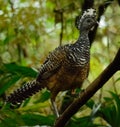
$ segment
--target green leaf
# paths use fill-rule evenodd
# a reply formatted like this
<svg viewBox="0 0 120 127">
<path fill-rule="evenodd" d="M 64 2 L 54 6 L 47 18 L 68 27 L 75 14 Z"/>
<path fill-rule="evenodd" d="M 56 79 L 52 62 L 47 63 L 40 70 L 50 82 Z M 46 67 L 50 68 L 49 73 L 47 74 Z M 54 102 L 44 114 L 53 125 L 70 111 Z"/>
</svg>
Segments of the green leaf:
<svg viewBox="0 0 120 127">
<path fill-rule="evenodd" d="M 8 72 L 11 73 L 19 74 L 26 77 L 36 77 L 38 73 L 34 70 L 32 68 L 20 66 L 14 63 L 9 63 L 11 64 L 6 64 L 4 65 Z"/>
<path fill-rule="evenodd" d="M 103 127 L 100 125 L 94 124 L 90 117 L 91 116 L 84 116 L 86 117 L 77 118 L 70 120 L 70 121 L 66 127 L 79 127 L 77 126 L 82 127 Z"/>
<path fill-rule="evenodd" d="M 10 63 L 8 64 L 3 64 L 3 66 L 1 68 L 0 72 L 3 73 L 0 77 L 0 84 L 1 82 L 0 87 L 0 95 L 4 93 L 8 88 L 17 82 L 20 78 L 25 77 L 35 77 L 37 76 L 37 72 L 31 68 L 27 67 L 20 66 L 14 63 Z"/>
<path fill-rule="evenodd" d="M 116 79 L 115 83 L 119 81 L 120 81 L 120 77 L 117 79 Z"/>
<path fill-rule="evenodd" d="M 52 126 L 54 122 L 55 118 L 52 116 L 44 116 L 35 114 L 31 114 L 27 113 L 29 114 L 25 114 L 21 116 L 26 125 L 30 126 L 41 125 L 47 125 Z"/>
<path fill-rule="evenodd" d="M 91 99 L 85 104 L 88 106 L 88 107 L 92 109 L 94 104 L 96 103 Z"/>
<path fill-rule="evenodd" d="M 44 102 L 50 98 L 50 92 L 47 90 L 41 94 L 40 98 L 36 101 L 34 103 Z"/>
<path fill-rule="evenodd" d="M 104 119 L 104 120 L 108 122 L 108 124 L 109 124 L 113 127 L 120 127 L 120 99 L 118 95 L 112 92 L 109 93 L 112 95 L 112 99 L 110 98 L 109 100 L 107 97 L 106 102 L 106 104 L 102 106 L 98 113 L 98 115 Z"/>
<path fill-rule="evenodd" d="M 10 78 L 12 79 L 8 80 L 9 81 L 5 83 L 0 89 L 0 95 L 4 93 L 9 87 L 17 82 L 21 77 L 17 75 L 12 77 Z"/>
<path fill-rule="evenodd" d="M 114 105 L 116 109 L 116 117 L 115 121 L 118 123 L 119 122 L 118 126 L 119 125 L 120 127 L 119 117 L 120 119 L 120 99 L 118 95 L 112 92 L 111 93 L 111 94 L 115 101 L 115 104 Z M 117 125 L 117 124 L 116 123 L 116 125 Z"/>
<path fill-rule="evenodd" d="M 0 111 L 0 115 L 2 119 L 0 119 L 0 127 L 16 127 L 20 126 L 25 125 L 23 120 L 20 115 L 21 114 L 17 114 L 19 113 L 13 111 L 9 109 L 10 110 L 2 110 Z"/>
</svg>

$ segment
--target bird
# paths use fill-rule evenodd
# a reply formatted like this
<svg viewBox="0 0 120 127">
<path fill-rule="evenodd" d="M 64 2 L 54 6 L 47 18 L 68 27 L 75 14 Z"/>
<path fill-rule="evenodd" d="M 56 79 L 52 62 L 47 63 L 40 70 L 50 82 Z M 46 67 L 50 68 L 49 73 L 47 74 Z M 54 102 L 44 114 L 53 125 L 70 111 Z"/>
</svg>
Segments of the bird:
<svg viewBox="0 0 120 127">
<path fill-rule="evenodd" d="M 6 97 L 6 102 L 15 105 L 18 103 L 23 103 L 21 102 L 27 98 L 28 98 L 36 93 L 42 89 L 46 87 L 51 93 L 51 97 L 50 97 L 53 109 L 54 112 L 57 118 L 60 116 L 56 105 L 55 102 L 56 97 L 60 91 L 73 90 L 77 88 L 81 87 L 84 81 L 88 76 L 89 72 L 90 58 L 90 43 L 88 35 L 90 30 L 97 24 L 96 15 L 96 10 L 92 8 L 90 8 L 85 11 L 84 11 L 82 15 L 77 17 L 75 24 L 80 34 L 79 34 L 78 38 L 75 43 L 63 45 L 56 48 L 51 52 L 49 54 L 41 66 L 39 70 L 39 72 L 35 80 L 28 82 L 24 85 L 22 86 Z"/>
</svg>

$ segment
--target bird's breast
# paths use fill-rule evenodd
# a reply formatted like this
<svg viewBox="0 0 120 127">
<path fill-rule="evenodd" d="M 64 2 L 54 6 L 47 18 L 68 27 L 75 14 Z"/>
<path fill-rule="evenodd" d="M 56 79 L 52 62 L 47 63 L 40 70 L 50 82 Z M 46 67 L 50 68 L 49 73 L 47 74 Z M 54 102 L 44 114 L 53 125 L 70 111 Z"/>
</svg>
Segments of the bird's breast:
<svg viewBox="0 0 120 127">
<path fill-rule="evenodd" d="M 62 91 L 75 88 L 78 87 L 80 87 L 84 80 L 87 78 L 89 69 L 89 63 L 88 63 L 83 67 L 78 66 L 70 67 L 62 66 L 59 70 L 58 72 L 48 79 L 47 84 L 48 89 L 52 91 L 52 89 L 55 89 L 59 91 Z"/>
</svg>

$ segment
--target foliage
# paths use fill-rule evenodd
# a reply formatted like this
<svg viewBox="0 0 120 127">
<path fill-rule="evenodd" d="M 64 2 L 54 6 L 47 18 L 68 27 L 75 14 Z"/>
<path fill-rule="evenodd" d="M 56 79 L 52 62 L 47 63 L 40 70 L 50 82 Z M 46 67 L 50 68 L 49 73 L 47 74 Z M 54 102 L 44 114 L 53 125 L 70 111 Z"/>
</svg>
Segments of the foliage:
<svg viewBox="0 0 120 127">
<path fill-rule="evenodd" d="M 24 126 L 28 125 L 27 126 L 44 125 L 47 125 L 52 126 L 55 118 L 52 116 L 46 116 L 34 113 L 19 114 L 18 112 L 14 112 L 10 110 L 2 110 L 4 111 L 0 111 L 0 115 L 1 113 L 0 118 L 1 116 L 0 121 L 0 126 L 3 127 L 7 126 L 10 127 Z M 16 118 L 17 116 L 17 120 Z"/>
<path fill-rule="evenodd" d="M 92 109 L 91 116 L 93 116 L 93 118 L 99 117 L 103 119 L 107 122 L 108 126 L 115 127 L 120 127 L 120 120 L 119 122 L 120 114 L 120 97 L 116 94 L 112 92 L 108 92 L 110 93 L 112 97 L 104 97 L 104 102 L 99 104 L 96 104 L 95 101 L 91 100 L 87 103 L 87 106 Z"/>
<path fill-rule="evenodd" d="M 21 79 L 19 78 L 28 77 L 34 77 L 34 79 L 37 75 L 37 72 L 31 68 L 20 66 L 14 63 L 10 63 L 8 64 L 3 64 L 1 68 L 0 67 L 0 71 L 2 75 L 0 77 L 0 83 L 1 81 L 0 88 L 0 95 L 2 95 L 8 88 L 14 84 L 19 80 Z"/>
<path fill-rule="evenodd" d="M 106 100 L 106 104 L 102 106 L 101 107 L 98 113 L 106 122 L 107 120 L 107 123 L 113 127 L 120 127 L 120 118 L 119 120 L 120 116 L 120 98 L 117 94 L 110 92 L 112 96 L 112 98 L 108 98 L 108 97 L 104 99 Z"/>
</svg>

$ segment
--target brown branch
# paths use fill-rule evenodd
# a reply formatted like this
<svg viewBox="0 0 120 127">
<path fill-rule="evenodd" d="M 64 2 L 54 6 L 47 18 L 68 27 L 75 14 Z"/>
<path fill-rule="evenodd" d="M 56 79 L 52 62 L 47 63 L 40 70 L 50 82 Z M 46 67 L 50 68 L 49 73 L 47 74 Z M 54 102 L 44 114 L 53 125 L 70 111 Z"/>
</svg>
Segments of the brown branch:
<svg viewBox="0 0 120 127">
<path fill-rule="evenodd" d="M 15 11 L 13 2 L 10 0 L 7 2 L 11 5 L 10 6 L 13 13 Z"/>
<path fill-rule="evenodd" d="M 113 75 L 114 74 L 119 70 L 120 70 L 120 47 L 117 53 L 117 54 L 112 62 L 113 63 L 110 63 L 108 67 L 94 80 L 85 90 L 85 91 L 81 93 L 81 96 L 77 99 L 67 108 L 56 122 L 54 127 L 64 127 L 67 122 L 79 109 L 81 107 L 94 95 L 97 91 L 98 90 L 110 79 Z"/>
<path fill-rule="evenodd" d="M 60 39 L 60 47 L 62 45 L 63 33 L 64 26 L 63 25 L 63 11 L 61 14 L 61 26 Z"/>
<path fill-rule="evenodd" d="M 55 17 L 55 23 L 59 23 L 60 21 L 61 25 L 61 29 L 60 36 L 60 41 L 59 45 L 61 46 L 62 45 L 63 33 L 63 28 L 64 30 L 63 26 L 63 22 L 64 24 L 63 19 L 63 15 L 65 11 L 63 8 L 61 9 L 54 9 Z"/>
</svg>

